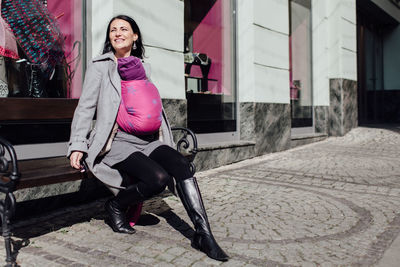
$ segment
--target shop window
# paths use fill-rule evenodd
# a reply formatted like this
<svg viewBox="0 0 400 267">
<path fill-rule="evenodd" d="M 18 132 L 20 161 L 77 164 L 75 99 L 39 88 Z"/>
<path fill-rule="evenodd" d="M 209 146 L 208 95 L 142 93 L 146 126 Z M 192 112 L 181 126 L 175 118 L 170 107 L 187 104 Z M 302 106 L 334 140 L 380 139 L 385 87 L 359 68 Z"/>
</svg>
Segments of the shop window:
<svg viewBox="0 0 400 267">
<path fill-rule="evenodd" d="M 0 39 L 0 54 L 2 63 L 0 67 L 0 78 L 1 86 L 0 97 L 61 98 L 79 98 L 82 82 L 82 55 L 83 51 L 82 40 L 83 21 L 82 16 L 82 0 L 66 1 L 50 0 L 46 1 L 38 0 L 27 1 L 21 0 L 2 0 L 1 5 L 0 32 L 6 37 Z"/>
<path fill-rule="evenodd" d="M 236 130 L 236 104 L 234 74 L 235 67 L 234 60 L 234 18 L 232 17 L 234 5 L 234 1 L 228 0 L 207 0 L 203 1 L 189 0 L 185 0 L 185 22 L 184 26 L 185 30 L 184 42 L 185 56 L 184 54 L 185 66 L 185 82 L 187 102 L 188 120 L 188 127 L 198 133 L 232 132 Z"/>
<path fill-rule="evenodd" d="M 311 15 L 311 0 L 290 0 L 290 35 L 289 39 L 290 75 L 290 91 L 291 113 L 291 123 L 293 128 L 305 127 L 309 127 L 313 126 L 312 79 L 312 70 L 311 63 L 312 57 L 311 50 L 312 52 Z"/>
<path fill-rule="evenodd" d="M 26 144 L 67 141 L 69 137 L 70 125 L 74 110 L 81 93 L 84 56 L 85 55 L 83 33 L 85 26 L 85 0 L 70 0 L 66 1 L 52 0 L 1 0 L 0 5 L 1 9 L 0 24 L 0 102 L 2 110 L 0 114 L 0 136 L 8 139 L 14 144 Z"/>
</svg>

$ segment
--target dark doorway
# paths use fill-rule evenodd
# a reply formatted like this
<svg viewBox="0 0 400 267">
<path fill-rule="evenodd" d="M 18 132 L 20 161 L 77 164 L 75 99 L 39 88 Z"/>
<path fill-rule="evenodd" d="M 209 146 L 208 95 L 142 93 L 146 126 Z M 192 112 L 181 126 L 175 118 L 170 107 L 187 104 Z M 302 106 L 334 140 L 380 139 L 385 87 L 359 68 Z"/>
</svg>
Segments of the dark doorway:
<svg viewBox="0 0 400 267">
<path fill-rule="evenodd" d="M 390 51 L 387 47 L 386 41 L 398 24 L 394 19 L 369 0 L 357 0 L 357 32 L 358 88 L 358 111 L 359 125 L 375 123 L 389 123 L 400 122 L 400 88 L 394 88 L 385 84 L 392 79 L 386 72 L 390 66 L 386 61 Z"/>
</svg>

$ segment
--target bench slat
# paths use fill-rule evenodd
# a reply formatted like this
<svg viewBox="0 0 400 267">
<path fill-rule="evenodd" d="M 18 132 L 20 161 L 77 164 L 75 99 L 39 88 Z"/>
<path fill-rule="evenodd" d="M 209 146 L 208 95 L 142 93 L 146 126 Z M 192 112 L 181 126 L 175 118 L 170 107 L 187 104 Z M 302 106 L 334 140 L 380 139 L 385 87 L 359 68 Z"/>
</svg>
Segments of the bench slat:
<svg viewBox="0 0 400 267">
<path fill-rule="evenodd" d="M 70 167 L 69 160 L 65 157 L 53 157 L 55 158 L 36 159 L 19 161 L 19 169 L 21 176 L 17 189 L 28 188 L 33 187 L 53 184 L 84 179 L 86 176 L 82 173 Z M 88 173 L 88 177 L 93 177 L 92 173 Z"/>
</svg>

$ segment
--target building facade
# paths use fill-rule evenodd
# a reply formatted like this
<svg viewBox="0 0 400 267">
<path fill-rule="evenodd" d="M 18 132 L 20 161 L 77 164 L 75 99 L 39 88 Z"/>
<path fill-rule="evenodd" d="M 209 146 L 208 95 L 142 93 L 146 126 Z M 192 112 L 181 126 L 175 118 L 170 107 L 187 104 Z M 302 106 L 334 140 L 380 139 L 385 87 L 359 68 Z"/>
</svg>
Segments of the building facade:
<svg viewBox="0 0 400 267">
<path fill-rule="evenodd" d="M 145 61 L 151 64 L 151 79 L 159 89 L 166 112 L 172 125 L 189 127 L 198 134 L 200 149 L 195 164 L 200 171 L 265 154 L 288 149 L 296 145 L 330 136 L 341 136 L 361 123 L 399 122 L 400 82 L 396 78 L 399 71 L 400 17 L 399 1 L 392 0 L 204 0 L 153 0 L 131 1 L 118 0 L 30 1 L 47 7 L 36 12 L 43 12 L 50 18 L 33 27 L 29 36 L 18 36 L 15 31 L 27 25 L 14 25 L 10 10 L 23 7 L 7 6 L 9 1 L 2 0 L 3 33 L 14 34 L 15 42 L 8 51 L 18 53 L 15 58 L 3 52 L 1 64 L 2 99 L 3 113 L 0 117 L 0 134 L 15 142 L 20 159 L 65 155 L 72 113 L 80 94 L 85 68 L 90 59 L 101 53 L 109 20 L 115 15 L 125 14 L 134 18 L 141 29 L 146 51 Z M 52 24 L 56 25 L 44 42 L 36 34 L 37 28 Z M 37 40 L 45 44 L 43 50 L 47 57 L 35 57 Z M 59 57 L 52 68 L 47 69 L 50 57 Z M 10 47 L 3 39 L 0 43 L 0 47 Z M 61 55 L 57 54 L 57 45 L 63 48 Z M 59 41 L 50 43 L 50 36 Z"/>
</svg>

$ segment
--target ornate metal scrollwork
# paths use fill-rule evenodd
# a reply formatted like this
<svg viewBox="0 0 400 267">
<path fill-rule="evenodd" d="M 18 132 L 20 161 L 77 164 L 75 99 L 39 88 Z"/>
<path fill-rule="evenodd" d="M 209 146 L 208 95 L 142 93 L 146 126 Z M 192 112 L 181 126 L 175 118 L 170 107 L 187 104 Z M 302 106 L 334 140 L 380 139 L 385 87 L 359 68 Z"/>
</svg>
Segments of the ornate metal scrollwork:
<svg viewBox="0 0 400 267">
<path fill-rule="evenodd" d="M 0 191 L 5 194 L 4 200 L 0 200 L 0 213 L 2 224 L 2 236 L 4 237 L 6 252 L 6 258 L 7 266 L 15 266 L 15 260 L 12 255 L 11 235 L 10 218 L 14 215 L 16 207 L 16 201 L 15 197 L 13 193 L 16 187 L 16 183 L 17 183 L 20 177 L 18 170 L 18 164 L 16 154 L 14 149 L 12 145 L 6 140 L 0 137 Z M 8 160 L 6 156 L 6 150 L 10 158 L 10 162 Z M 10 168 L 10 164 L 11 162 L 11 170 Z"/>
<path fill-rule="evenodd" d="M 11 143 L 10 143 L 6 140 L 4 138 L 0 137 L 0 173 L 2 176 L 6 176 L 10 178 L 10 182 L 14 183 L 18 180 L 20 176 L 18 170 L 18 166 L 17 157 L 14 149 Z M 9 171 L 9 163 L 6 157 L 6 152 L 7 150 L 10 157 L 10 158 L 12 166 L 11 167 L 11 171 Z M 0 180 L 0 185 L 2 188 L 5 184 L 6 186 L 6 181 Z"/>
<path fill-rule="evenodd" d="M 195 174 L 196 170 L 195 166 L 193 162 L 198 151 L 198 147 L 196 135 L 189 129 L 182 127 L 174 127 L 170 129 L 173 131 L 180 131 L 181 135 L 180 139 L 176 142 L 177 146 L 177 151 L 182 153 L 183 154 L 188 154 L 188 158 L 190 162 L 191 171 L 193 175 Z"/>
</svg>

